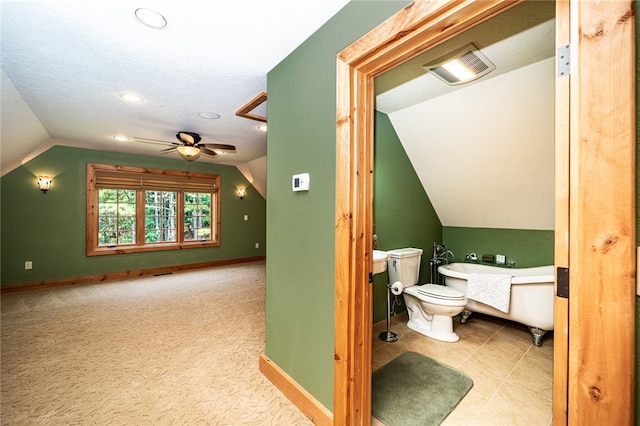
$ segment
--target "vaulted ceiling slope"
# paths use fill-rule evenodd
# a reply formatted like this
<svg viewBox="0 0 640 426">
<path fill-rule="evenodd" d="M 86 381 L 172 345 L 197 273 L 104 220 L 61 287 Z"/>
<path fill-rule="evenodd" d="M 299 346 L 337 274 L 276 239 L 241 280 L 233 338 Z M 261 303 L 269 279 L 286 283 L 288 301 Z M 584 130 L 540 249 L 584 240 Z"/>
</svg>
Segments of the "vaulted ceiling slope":
<svg viewBox="0 0 640 426">
<path fill-rule="evenodd" d="M 556 75 L 554 63 L 555 6 L 552 1 L 526 2 L 474 28 L 377 78 L 377 109 L 387 113 L 410 160 L 443 225 L 466 227 L 551 230 L 554 226 L 554 90 Z M 449 86 L 425 70 L 422 65 L 468 44 L 473 42 L 496 66 L 495 70 L 473 82 L 456 86 Z"/>
<path fill-rule="evenodd" d="M 257 129 L 259 122 L 235 116 L 235 112 L 262 91 L 266 91 L 266 74 L 349 1 L 347 0 L 219 0 L 206 2 L 197 0 L 140 2 L 86 1 L 3 1 L 1 5 L 2 128 L 0 141 L 2 176 L 52 145 L 64 145 L 155 156 L 168 155 L 180 158 L 177 153 L 161 154 L 162 145 L 134 142 L 135 137 L 173 141 L 178 130 L 200 133 L 204 142 L 231 144 L 237 146 L 237 153 L 198 160 L 239 166 L 246 171 L 253 170 L 251 178 L 261 187 L 266 188 L 263 161 L 266 154 L 266 134 Z M 163 29 L 153 29 L 138 22 L 134 15 L 135 9 L 150 7 L 164 16 L 169 24 Z M 124 102 L 119 94 L 133 92 L 145 100 L 133 104 Z M 118 142 L 113 137 L 119 135 L 129 137 L 130 141 Z M 254 111 L 266 116 L 266 104 Z M 199 113 L 214 113 L 215 119 L 201 117 Z"/>
</svg>

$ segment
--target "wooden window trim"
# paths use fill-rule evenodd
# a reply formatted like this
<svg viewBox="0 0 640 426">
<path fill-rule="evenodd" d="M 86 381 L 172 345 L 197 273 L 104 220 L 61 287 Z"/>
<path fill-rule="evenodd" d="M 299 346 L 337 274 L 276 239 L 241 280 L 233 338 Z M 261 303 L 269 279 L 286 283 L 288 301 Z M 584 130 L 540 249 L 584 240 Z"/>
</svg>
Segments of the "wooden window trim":
<svg viewBox="0 0 640 426">
<path fill-rule="evenodd" d="M 220 175 L 211 174 L 155 169 L 91 163 L 87 163 L 87 170 L 86 193 L 87 198 L 86 227 L 86 256 L 93 256 L 197 248 L 214 247 L 220 246 Z M 212 192 L 212 239 L 205 241 L 183 241 L 183 214 L 184 205 L 181 194 L 178 198 L 178 207 L 179 217 L 177 229 L 179 241 L 167 243 L 144 243 L 144 225 L 144 209 L 144 190 L 174 190 L 182 194 L 186 192 Z M 98 246 L 98 192 L 97 177 L 106 176 L 117 178 L 121 174 L 125 179 L 130 178 L 136 174 L 148 176 L 155 182 L 160 182 L 161 187 L 145 186 L 143 182 L 139 187 L 129 189 L 137 189 L 136 226 L 136 243 L 129 245 L 121 245 L 113 247 Z M 205 190 L 200 189 L 205 181 L 210 181 L 211 185 Z M 181 183 L 183 190 L 176 187 Z M 175 185 L 173 189 L 167 188 Z"/>
</svg>

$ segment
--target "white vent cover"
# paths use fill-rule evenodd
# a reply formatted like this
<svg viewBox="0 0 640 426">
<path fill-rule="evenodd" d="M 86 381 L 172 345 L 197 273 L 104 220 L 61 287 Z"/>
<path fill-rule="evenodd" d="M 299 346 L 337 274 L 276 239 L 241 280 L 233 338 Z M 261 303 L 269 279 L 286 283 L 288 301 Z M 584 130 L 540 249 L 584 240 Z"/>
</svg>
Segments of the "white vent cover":
<svg viewBox="0 0 640 426">
<path fill-rule="evenodd" d="M 461 49 L 438 59 L 432 63 L 423 65 L 423 67 L 450 85 L 460 85 L 477 79 L 493 71 L 496 67 L 475 45 L 470 44 Z"/>
</svg>

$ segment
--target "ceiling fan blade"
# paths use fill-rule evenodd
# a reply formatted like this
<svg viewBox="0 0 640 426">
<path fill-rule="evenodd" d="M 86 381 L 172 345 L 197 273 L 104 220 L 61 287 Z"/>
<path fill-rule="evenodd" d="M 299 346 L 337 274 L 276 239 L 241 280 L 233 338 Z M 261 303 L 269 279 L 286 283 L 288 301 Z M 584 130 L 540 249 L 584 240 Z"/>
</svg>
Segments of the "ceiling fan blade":
<svg viewBox="0 0 640 426">
<path fill-rule="evenodd" d="M 173 151 L 177 149 L 177 146 L 172 146 L 174 147 L 167 148 L 160 151 L 160 152 L 165 153 L 163 152 L 168 152 Z"/>
<path fill-rule="evenodd" d="M 134 141 L 144 143 L 155 144 L 159 144 L 168 145 L 166 144 L 173 145 L 180 145 L 177 143 L 168 141 L 153 139 L 137 137 L 133 137 Z"/>
<path fill-rule="evenodd" d="M 207 155 L 212 156 L 217 156 L 218 154 L 218 153 L 205 147 L 200 146 L 199 149 L 200 147 L 201 152 Z"/>
<path fill-rule="evenodd" d="M 224 144 L 210 143 L 206 143 L 204 144 L 199 144 L 199 146 L 204 146 L 212 150 L 217 151 L 222 151 L 226 153 L 236 153 L 236 147 L 233 145 Z"/>
</svg>

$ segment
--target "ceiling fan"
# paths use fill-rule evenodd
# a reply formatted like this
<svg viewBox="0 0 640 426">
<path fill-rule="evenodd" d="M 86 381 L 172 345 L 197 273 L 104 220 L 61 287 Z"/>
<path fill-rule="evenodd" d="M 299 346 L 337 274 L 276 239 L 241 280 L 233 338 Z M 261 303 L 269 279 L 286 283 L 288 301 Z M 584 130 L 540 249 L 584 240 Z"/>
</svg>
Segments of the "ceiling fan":
<svg viewBox="0 0 640 426">
<path fill-rule="evenodd" d="M 201 143 L 201 137 L 198 133 L 181 131 L 175 135 L 179 142 L 174 142 L 151 139 L 135 137 L 135 141 L 150 143 L 168 144 L 172 146 L 161 151 L 162 152 L 170 152 L 176 150 L 181 157 L 187 161 L 191 162 L 197 160 L 201 153 L 211 156 L 216 156 L 221 154 L 236 153 L 236 147 L 233 145 L 213 143 Z"/>
</svg>

